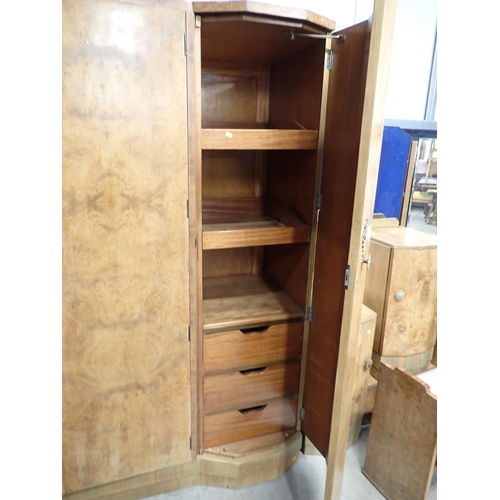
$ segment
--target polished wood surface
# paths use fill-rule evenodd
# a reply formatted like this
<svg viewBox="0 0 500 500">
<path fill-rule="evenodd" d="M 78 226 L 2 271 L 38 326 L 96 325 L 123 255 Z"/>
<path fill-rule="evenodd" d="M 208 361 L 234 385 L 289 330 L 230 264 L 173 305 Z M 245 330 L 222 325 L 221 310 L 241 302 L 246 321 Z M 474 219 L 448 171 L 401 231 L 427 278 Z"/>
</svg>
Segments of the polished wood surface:
<svg viewBox="0 0 500 500">
<path fill-rule="evenodd" d="M 377 323 L 374 340 L 373 349 L 380 353 L 380 346 L 383 329 L 382 326 L 384 322 L 385 307 L 387 292 L 387 287 L 392 253 L 390 247 L 380 244 L 373 240 L 370 245 L 371 265 L 366 277 L 365 287 L 363 300 L 365 304 L 377 313 Z"/>
<path fill-rule="evenodd" d="M 317 130 L 267 129 L 245 129 L 227 128 L 225 129 L 202 129 L 201 145 L 202 149 L 207 150 L 298 150 L 317 149 Z"/>
<path fill-rule="evenodd" d="M 203 328 L 205 332 L 244 328 L 259 325 L 265 325 L 294 319 L 303 318 L 304 312 L 295 304 L 277 287 L 269 283 L 266 279 L 259 275 L 243 275 L 238 276 L 215 278 L 205 278 L 203 284 Z"/>
<path fill-rule="evenodd" d="M 260 453 L 277 448 L 280 446 L 292 437 L 298 437 L 300 441 L 302 441 L 302 437 L 299 431 L 293 430 L 283 431 L 244 440 L 215 447 L 208 448 L 204 450 L 206 454 L 213 454 L 233 458 L 249 456 L 255 453 Z"/>
<path fill-rule="evenodd" d="M 279 60 L 314 42 L 312 38 L 302 37 L 297 37 L 293 41 L 290 35 L 284 36 L 282 31 L 288 31 L 292 28 L 278 22 L 273 23 L 271 17 L 264 18 L 250 17 L 243 18 L 220 16 L 203 16 L 202 21 L 203 40 L 202 45 L 202 57 L 207 60 L 232 61 L 245 61 L 255 64 L 268 64 Z M 298 32 L 304 32 L 304 28 L 293 28 Z"/>
<path fill-rule="evenodd" d="M 358 337 L 358 347 L 355 365 L 357 367 L 355 380 L 349 431 L 348 446 L 350 446 L 357 442 L 361 429 L 362 419 L 365 412 L 365 400 L 370 377 L 370 363 L 372 355 L 373 344 L 376 322 L 376 313 L 363 304 L 361 316 L 360 333 Z"/>
<path fill-rule="evenodd" d="M 256 189 L 256 151 L 203 151 L 202 185 L 203 199 L 240 198 L 254 197 Z"/>
<path fill-rule="evenodd" d="M 201 169 L 202 153 L 200 145 L 201 113 L 201 84 L 200 80 L 201 64 L 199 47 L 200 43 L 200 33 L 196 26 L 196 18 L 191 15 L 186 15 L 187 67 L 188 117 L 189 209 L 192 214 L 189 218 L 189 228 L 190 240 L 189 244 L 190 286 L 190 303 L 191 379 L 191 459 L 195 459 L 199 450 L 201 439 L 200 432 L 202 428 L 200 424 L 203 410 L 199 402 L 202 384 L 202 361 L 199 353 L 202 348 L 202 284 L 203 272 L 202 249 L 198 242 L 202 240 L 201 228 L 202 222 L 199 216 L 202 205 L 202 180 Z"/>
<path fill-rule="evenodd" d="M 296 423 L 297 399 L 292 397 L 282 399 L 266 405 L 262 405 L 244 410 L 237 410 L 205 416 L 204 421 L 204 446 L 209 447 L 238 441 L 276 432 L 294 429 Z"/>
<path fill-rule="evenodd" d="M 310 228 L 306 225 L 302 225 L 294 227 L 289 227 L 282 224 L 267 217 L 257 217 L 253 218 L 248 218 L 243 221 L 212 224 L 203 224 L 203 250 L 256 246 L 288 244 L 293 243 L 309 241 L 310 237 Z"/>
<path fill-rule="evenodd" d="M 203 199 L 202 212 L 202 219 L 203 223 L 208 223 L 217 222 L 221 220 L 236 220 L 248 217 L 260 216 L 264 215 L 264 199 L 260 197 L 245 197 L 231 198 L 225 197 L 223 198 L 207 198 Z"/>
<path fill-rule="evenodd" d="M 205 373 L 230 369 L 270 364 L 300 357 L 302 350 L 302 338 L 303 322 L 289 322 L 263 327 L 248 331 L 235 330 L 206 334 L 204 338 L 203 355 L 203 365 Z"/>
<path fill-rule="evenodd" d="M 70 0 L 63 3 L 62 50 L 63 215 L 62 222 L 62 370 L 62 453 L 63 493 L 74 492 L 190 461 L 190 352 L 187 334 L 189 323 L 189 238 L 186 202 L 188 195 L 186 59 L 184 53 L 185 11 L 176 9 L 180 2 L 172 2 L 172 9 L 153 1 L 133 3 Z"/>
<path fill-rule="evenodd" d="M 210 447 L 214 452 L 205 451 L 198 459 L 200 466 L 201 483 L 222 488 L 228 488 L 237 489 L 242 488 L 274 479 L 286 472 L 297 460 L 300 452 L 301 435 L 292 429 L 288 431 L 289 437 L 283 442 L 275 446 L 268 446 L 266 441 L 260 441 L 266 446 L 259 452 L 253 453 L 249 452 L 241 456 L 223 456 L 223 451 L 228 445 L 224 444 L 217 447 Z M 233 443 L 228 444 L 232 450 Z"/>
<path fill-rule="evenodd" d="M 297 461 L 302 439 L 301 435 L 293 429 L 227 445 L 227 453 L 223 453 L 223 448 L 210 448 L 194 460 L 175 466 L 162 469 L 64 496 L 64 500 L 135 500 L 197 485 L 203 485 L 237 489 L 278 478 Z"/>
<path fill-rule="evenodd" d="M 436 339 L 437 275 L 437 245 L 435 236 L 403 227 L 388 227 L 374 230 L 371 245 L 372 264 L 367 278 L 363 301 L 378 314 L 374 350 L 384 356 L 395 357 L 407 357 L 422 354 L 434 346 Z M 398 291 L 405 294 L 400 300 L 395 296 Z"/>
<path fill-rule="evenodd" d="M 434 346 L 436 339 L 437 275 L 437 248 L 425 250 L 415 250 L 408 251 L 401 249 L 394 250 L 387 288 L 385 323 L 383 328 L 384 334 L 381 340 L 379 352 L 387 356 L 409 356 L 426 351 Z M 405 294 L 403 300 L 397 300 L 396 294 L 399 290 L 403 290 Z"/>
<path fill-rule="evenodd" d="M 204 14 L 224 14 L 244 12 L 289 19 L 306 21 L 331 31 L 335 29 L 335 21 L 329 19 L 312 12 L 302 9 L 281 6 L 259 2 L 247 1 L 232 1 L 228 2 L 193 2 L 193 9 L 195 13 Z"/>
<path fill-rule="evenodd" d="M 299 386 L 300 361 L 293 362 L 236 371 L 229 373 L 208 376 L 204 377 L 204 407 L 205 413 L 231 408 L 241 408 L 255 401 L 263 401 L 297 394 Z"/>
<path fill-rule="evenodd" d="M 325 457 L 328 453 L 331 419 L 345 295 L 344 277 L 347 266 L 352 228 L 353 207 L 356 185 L 362 116 L 366 77 L 365 49 L 371 32 L 366 22 L 341 31 L 348 37 L 341 43 L 332 43 L 335 54 L 335 63 L 330 75 L 329 88 L 329 101 L 326 117 L 326 128 L 322 176 L 323 205 L 319 217 L 312 303 L 313 309 L 313 320 L 309 326 L 304 395 L 305 418 L 302 424 L 302 430 Z M 357 322 L 357 336 L 359 332 L 360 316 L 352 320 Z M 356 358 L 354 349 L 351 363 Z M 351 369 L 353 380 L 355 371 Z M 350 419 L 350 411 L 345 410 Z"/>
<path fill-rule="evenodd" d="M 377 379 L 380 377 L 380 367 L 383 362 L 393 367 L 400 367 L 414 374 L 418 374 L 427 370 L 432 366 L 435 366 L 432 361 L 434 348 L 432 347 L 424 352 L 408 356 L 385 356 L 375 351 L 372 352 L 372 356 L 373 364 L 371 368 L 371 375 Z"/>
<path fill-rule="evenodd" d="M 437 248 L 437 236 L 410 228 L 401 226 L 396 227 L 374 228 L 372 232 L 372 240 L 376 241 L 394 248 L 402 248 L 409 249 L 414 248 L 418 249 L 427 248 Z"/>
<path fill-rule="evenodd" d="M 427 499 L 437 456 L 437 398 L 430 390 L 428 385 L 415 376 L 400 368 L 393 368 L 382 364 L 381 376 L 378 385 L 375 406 L 372 416 L 370 431 L 363 473 L 381 492 L 387 498 L 393 500 L 405 499 L 412 500 L 423 500 Z"/>
<path fill-rule="evenodd" d="M 331 420 L 325 496 L 327 500 L 340 498 L 349 424 L 349 410 L 354 388 L 355 372 L 352 368 L 352 360 L 355 355 L 356 339 L 359 334 L 359 321 L 363 299 L 363 292 L 366 270 L 362 262 L 369 250 L 369 241 L 363 253 L 363 242 L 364 226 L 368 223 L 367 240 L 370 236 L 369 228 L 374 206 L 382 139 L 385 110 L 385 100 L 388 86 L 389 70 L 396 17 L 397 0 L 374 0 L 374 15 L 369 22 L 370 26 L 369 50 L 366 44 L 365 49 L 368 53 L 365 88 L 363 97 L 353 103 L 353 107 L 362 103 L 362 117 L 359 144 L 353 147 L 359 152 L 357 162 L 357 174 L 349 244 L 348 264 L 350 268 L 349 287 L 345 290 L 337 371 L 339 375 L 335 382 L 335 398 Z M 329 136 L 325 141 L 325 153 L 328 149 Z M 341 162 L 342 168 L 346 169 L 347 163 Z M 333 98 L 342 99 L 339 94 Z M 322 182 L 326 185 L 326 180 L 323 176 Z M 347 145 L 342 144 L 342 149 Z"/>
</svg>

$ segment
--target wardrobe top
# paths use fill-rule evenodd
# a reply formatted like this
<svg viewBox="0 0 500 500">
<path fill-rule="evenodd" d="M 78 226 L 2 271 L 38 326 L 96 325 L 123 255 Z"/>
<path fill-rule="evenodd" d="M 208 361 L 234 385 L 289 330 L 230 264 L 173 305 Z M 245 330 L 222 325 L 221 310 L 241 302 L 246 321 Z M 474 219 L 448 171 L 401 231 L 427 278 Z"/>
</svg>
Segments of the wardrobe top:
<svg viewBox="0 0 500 500">
<path fill-rule="evenodd" d="M 242 14 L 242 13 L 276 17 L 291 20 L 295 20 L 309 23 L 323 29 L 334 31 L 336 22 L 313 12 L 304 9 L 268 4 L 259 2 L 240 0 L 242 1 L 219 1 L 193 2 L 193 9 L 194 13 L 203 15 L 212 14 Z"/>
</svg>

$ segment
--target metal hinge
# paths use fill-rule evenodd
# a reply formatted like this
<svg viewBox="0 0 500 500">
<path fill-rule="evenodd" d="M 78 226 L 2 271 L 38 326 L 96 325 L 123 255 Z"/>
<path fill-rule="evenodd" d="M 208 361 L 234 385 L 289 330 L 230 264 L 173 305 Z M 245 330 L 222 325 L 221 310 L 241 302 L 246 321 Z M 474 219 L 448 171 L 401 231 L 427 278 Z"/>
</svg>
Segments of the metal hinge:
<svg viewBox="0 0 500 500">
<path fill-rule="evenodd" d="M 187 218 L 189 218 L 189 200 L 187 200 L 186 203 L 186 208 Z"/>
<path fill-rule="evenodd" d="M 188 326 L 188 340 L 190 343 L 191 339 L 191 333 L 190 326 Z"/>
<path fill-rule="evenodd" d="M 305 410 L 302 406 L 302 408 L 300 408 L 299 413 L 299 419 L 303 421 L 305 418 Z"/>
<path fill-rule="evenodd" d="M 306 316 L 306 320 L 310 322 L 312 322 L 313 313 L 313 309 L 312 307 L 308 307 L 307 309 Z"/>
<path fill-rule="evenodd" d="M 348 266 L 345 272 L 345 277 L 344 284 L 347 288 L 349 286 L 350 274 L 350 266 Z"/>
<path fill-rule="evenodd" d="M 190 437 L 189 442 L 190 451 L 192 448 L 192 437 Z"/>
<path fill-rule="evenodd" d="M 188 33 L 184 32 L 184 55 L 187 56 L 187 34 Z"/>
<path fill-rule="evenodd" d="M 320 193 L 318 193 L 316 199 L 316 208 L 317 210 L 321 210 L 322 206 L 322 194 Z"/>
<path fill-rule="evenodd" d="M 327 57 L 326 66 L 328 70 L 332 70 L 333 68 L 334 58 L 334 54 L 333 50 L 329 49 L 327 49 Z"/>
</svg>

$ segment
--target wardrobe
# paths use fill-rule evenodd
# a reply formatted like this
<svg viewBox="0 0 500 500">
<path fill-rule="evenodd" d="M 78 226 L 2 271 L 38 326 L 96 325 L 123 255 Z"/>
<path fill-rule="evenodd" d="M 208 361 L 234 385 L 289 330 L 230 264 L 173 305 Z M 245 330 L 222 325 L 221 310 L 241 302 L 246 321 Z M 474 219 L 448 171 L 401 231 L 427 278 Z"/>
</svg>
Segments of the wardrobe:
<svg viewBox="0 0 500 500">
<path fill-rule="evenodd" d="M 363 367 L 357 356 L 365 278 L 370 264 L 369 248 L 396 4 L 391 0 L 376 0 L 372 19 L 338 32 L 333 21 L 305 10 L 247 1 L 197 2 L 151 0 L 64 0 L 63 5 L 62 95 L 63 115 L 63 290 L 62 467 L 63 497 L 70 499 L 135 499 L 197 484 L 237 488 L 276 478 L 295 463 L 306 438 L 328 459 L 325 499 L 339 498 L 356 375 Z"/>
</svg>

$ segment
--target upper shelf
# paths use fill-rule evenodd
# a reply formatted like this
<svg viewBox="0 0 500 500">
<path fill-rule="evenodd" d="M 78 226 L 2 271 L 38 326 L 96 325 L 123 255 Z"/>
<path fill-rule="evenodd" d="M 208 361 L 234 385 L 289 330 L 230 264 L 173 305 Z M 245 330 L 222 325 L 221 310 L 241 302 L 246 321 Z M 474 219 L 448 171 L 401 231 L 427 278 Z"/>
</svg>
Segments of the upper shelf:
<svg viewBox="0 0 500 500">
<path fill-rule="evenodd" d="M 203 128 L 201 135 L 201 147 L 205 150 L 313 150 L 317 149 L 318 132 L 314 130 L 272 129 L 267 129 Z"/>
</svg>

